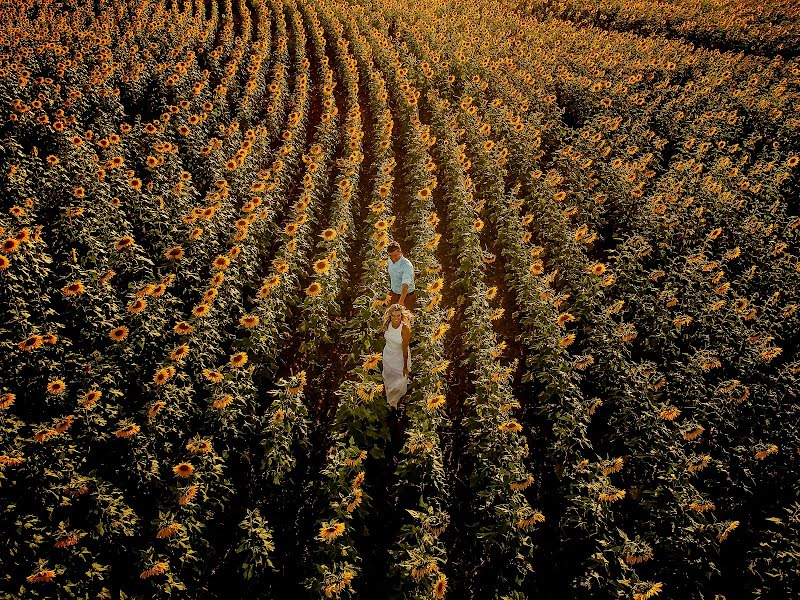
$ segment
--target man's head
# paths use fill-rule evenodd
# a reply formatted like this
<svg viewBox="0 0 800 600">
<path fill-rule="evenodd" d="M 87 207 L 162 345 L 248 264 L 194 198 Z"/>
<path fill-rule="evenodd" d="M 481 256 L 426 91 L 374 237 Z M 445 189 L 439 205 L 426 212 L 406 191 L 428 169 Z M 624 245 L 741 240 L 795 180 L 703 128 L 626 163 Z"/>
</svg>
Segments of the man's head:
<svg viewBox="0 0 800 600">
<path fill-rule="evenodd" d="M 400 245 L 396 242 L 390 242 L 387 247 L 387 252 L 393 263 L 396 263 L 403 256 Z"/>
</svg>

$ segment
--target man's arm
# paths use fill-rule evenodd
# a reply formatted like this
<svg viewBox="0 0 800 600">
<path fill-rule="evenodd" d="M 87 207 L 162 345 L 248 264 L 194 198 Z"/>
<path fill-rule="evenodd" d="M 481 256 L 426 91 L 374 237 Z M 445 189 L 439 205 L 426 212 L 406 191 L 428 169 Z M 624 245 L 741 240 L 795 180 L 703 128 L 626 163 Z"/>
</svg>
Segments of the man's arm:
<svg viewBox="0 0 800 600">
<path fill-rule="evenodd" d="M 413 279 L 413 267 L 409 261 L 406 265 L 403 271 L 402 278 L 402 288 L 399 303 L 404 304 L 405 298 L 409 291 L 409 287 Z"/>
</svg>

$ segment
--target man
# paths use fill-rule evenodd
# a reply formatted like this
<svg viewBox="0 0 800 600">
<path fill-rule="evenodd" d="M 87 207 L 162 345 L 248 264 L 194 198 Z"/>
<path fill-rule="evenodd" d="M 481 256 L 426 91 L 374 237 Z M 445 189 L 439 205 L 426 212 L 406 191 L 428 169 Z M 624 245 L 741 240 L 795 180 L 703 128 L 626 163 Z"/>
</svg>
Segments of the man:
<svg viewBox="0 0 800 600">
<path fill-rule="evenodd" d="M 391 242 L 387 247 L 387 252 L 389 256 L 387 263 L 387 268 L 390 276 L 391 298 L 391 303 L 398 303 L 413 311 L 416 303 L 416 298 L 414 280 L 414 268 L 410 260 L 403 256 L 400 246 L 397 242 Z"/>
</svg>

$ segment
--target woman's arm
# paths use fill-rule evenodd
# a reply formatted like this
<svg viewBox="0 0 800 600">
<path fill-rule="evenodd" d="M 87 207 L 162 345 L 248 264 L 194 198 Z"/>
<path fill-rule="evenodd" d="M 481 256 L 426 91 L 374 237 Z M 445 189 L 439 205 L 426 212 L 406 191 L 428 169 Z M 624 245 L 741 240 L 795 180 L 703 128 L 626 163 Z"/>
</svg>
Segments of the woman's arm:
<svg viewBox="0 0 800 600">
<path fill-rule="evenodd" d="M 411 334 L 410 328 L 406 325 L 402 325 L 402 346 L 404 362 L 404 367 L 403 372 L 406 377 L 409 373 L 408 362 L 408 351 Z"/>
</svg>

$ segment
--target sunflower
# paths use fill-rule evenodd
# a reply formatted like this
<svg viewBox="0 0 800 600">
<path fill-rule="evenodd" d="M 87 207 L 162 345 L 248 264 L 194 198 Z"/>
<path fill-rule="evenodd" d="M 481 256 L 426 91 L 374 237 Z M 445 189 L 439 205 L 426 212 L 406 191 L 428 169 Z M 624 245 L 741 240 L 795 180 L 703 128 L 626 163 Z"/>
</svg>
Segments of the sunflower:
<svg viewBox="0 0 800 600">
<path fill-rule="evenodd" d="M 224 374 L 219 371 L 210 369 L 204 369 L 203 374 L 207 379 L 213 383 L 220 383 L 224 378 Z"/>
<path fill-rule="evenodd" d="M 259 317 L 255 315 L 245 315 L 240 318 L 239 322 L 243 327 L 250 328 L 254 327 L 258 325 L 260 321 Z"/>
<path fill-rule="evenodd" d="M 193 315 L 197 317 L 202 317 L 208 314 L 210 307 L 209 305 L 204 303 L 200 303 L 193 308 Z"/>
<path fill-rule="evenodd" d="M 173 331 L 181 335 L 186 335 L 190 333 L 194 330 L 193 326 L 184 321 L 180 321 L 174 326 Z"/>
<path fill-rule="evenodd" d="M 370 354 L 362 365 L 365 370 L 369 370 L 374 369 L 377 365 L 382 359 L 382 354 Z"/>
<path fill-rule="evenodd" d="M 123 326 L 119 326 L 110 330 L 109 337 L 113 340 L 119 342 L 124 340 L 127 338 L 129 331 L 127 327 Z"/>
<path fill-rule="evenodd" d="M 187 478 L 191 476 L 194 471 L 194 467 L 189 463 L 183 462 L 173 467 L 173 472 L 178 476 L 182 478 Z"/>
<path fill-rule="evenodd" d="M 437 408 L 444 404 L 446 400 L 444 395 L 438 395 L 430 397 L 427 401 L 427 409 L 432 410 Z"/>
<path fill-rule="evenodd" d="M 319 538 L 326 542 L 330 542 L 343 534 L 345 530 L 345 524 L 335 521 L 331 521 L 331 522 L 323 524 L 319 531 Z"/>
<path fill-rule="evenodd" d="M 213 261 L 213 266 L 215 269 L 222 270 L 226 269 L 230 264 L 230 258 L 220 255 Z"/>
<path fill-rule="evenodd" d="M 90 390 L 85 393 L 81 401 L 81 405 L 86 408 L 90 408 L 99 400 L 102 395 L 102 392 L 98 390 Z"/>
<path fill-rule="evenodd" d="M 449 325 L 444 323 L 439 325 L 435 331 L 431 335 L 431 341 L 436 342 L 443 337 L 446 332 L 449 328 Z"/>
<path fill-rule="evenodd" d="M 439 292 L 443 287 L 443 278 L 437 278 L 426 286 L 426 290 L 430 293 L 434 294 Z"/>
<path fill-rule="evenodd" d="M 587 269 L 591 274 L 599 276 L 606 272 L 606 266 L 601 263 L 594 263 Z"/>
<path fill-rule="evenodd" d="M 50 582 L 55 578 L 56 574 L 55 570 L 47 569 L 41 569 L 30 575 L 26 579 L 29 583 L 46 582 Z"/>
<path fill-rule="evenodd" d="M 135 435 L 140 431 L 140 427 L 135 424 L 129 424 L 119 429 L 115 432 L 115 436 L 119 438 L 127 438 L 131 437 Z"/>
<path fill-rule="evenodd" d="M 488 288 L 485 293 L 487 300 L 491 300 L 495 298 L 498 292 L 498 288 L 495 286 L 491 286 L 493 287 Z"/>
<path fill-rule="evenodd" d="M 230 363 L 233 367 L 238 368 L 244 366 L 248 361 L 248 355 L 244 352 L 239 352 L 234 354 L 230 358 Z"/>
<path fill-rule="evenodd" d="M 61 379 L 57 379 L 50 382 L 47 387 L 47 391 L 53 395 L 59 395 L 65 391 L 66 387 L 65 383 Z"/>
<path fill-rule="evenodd" d="M 563 313 L 558 316 L 557 320 L 557 324 L 562 327 L 565 327 L 567 323 L 575 320 L 575 318 L 572 314 L 568 313 Z"/>
<path fill-rule="evenodd" d="M 315 262 L 313 266 L 315 272 L 319 274 L 323 274 L 327 273 L 330 269 L 330 262 L 326 259 L 320 259 Z"/>
<path fill-rule="evenodd" d="M 158 385 L 163 385 L 170 379 L 174 376 L 175 372 L 175 368 L 170 366 L 161 369 L 157 371 L 154 377 L 154 382 Z"/>
<path fill-rule="evenodd" d="M 315 298 L 322 290 L 321 284 L 317 282 L 312 282 L 305 290 L 308 296 Z"/>
<path fill-rule="evenodd" d="M 165 252 L 165 255 L 168 260 L 172 260 L 176 261 L 181 259 L 184 255 L 184 250 L 180 246 L 176 246 L 169 249 Z"/>
<path fill-rule="evenodd" d="M 216 409 L 223 409 L 233 402 L 233 397 L 229 395 L 225 395 L 225 396 L 218 398 L 213 401 L 212 406 Z"/>
<path fill-rule="evenodd" d="M 515 433 L 522 431 L 522 426 L 516 421 L 513 420 L 502 424 L 497 427 L 501 431 Z"/>
<path fill-rule="evenodd" d="M 624 498 L 626 494 L 626 490 L 620 490 L 610 485 L 608 488 L 599 494 L 598 499 L 600 502 L 611 503 L 618 501 Z"/>
<path fill-rule="evenodd" d="M 433 592 L 435 597 L 440 599 L 444 597 L 447 591 L 447 578 L 444 573 L 440 573 L 434 585 Z"/>
<path fill-rule="evenodd" d="M 171 352 L 170 356 L 171 360 L 180 361 L 184 360 L 189 353 L 190 349 L 188 345 L 184 344 L 177 347 Z"/>
<path fill-rule="evenodd" d="M 13 405 L 16 399 L 15 394 L 11 393 L 4 393 L 0 398 L 0 410 L 6 410 Z"/>
<path fill-rule="evenodd" d="M 198 441 L 192 441 L 188 442 L 186 446 L 187 450 L 193 454 L 205 454 L 211 452 L 213 448 L 211 442 L 207 440 L 200 440 Z"/>
<path fill-rule="evenodd" d="M 663 584 L 660 582 L 653 583 L 647 582 L 638 582 L 633 589 L 633 596 L 634 600 L 648 600 L 652 597 L 659 594 L 663 588 Z"/>
<path fill-rule="evenodd" d="M 127 307 L 128 312 L 135 314 L 140 313 L 146 308 L 147 304 L 146 300 L 142 298 L 138 298 Z"/>
<path fill-rule="evenodd" d="M 337 236 L 338 235 L 336 230 L 331 228 L 326 228 L 322 233 L 320 237 L 321 237 L 326 241 L 330 241 L 334 240 Z"/>
<path fill-rule="evenodd" d="M 190 485 L 182 495 L 178 501 L 179 505 L 183 506 L 187 505 L 192 502 L 197 493 L 197 489 L 198 489 L 196 485 Z"/>
<path fill-rule="evenodd" d="M 24 351 L 30 351 L 35 349 L 41 346 L 44 342 L 43 338 L 38 335 L 32 335 L 17 344 L 19 348 Z"/>
<path fill-rule="evenodd" d="M 85 287 L 82 282 L 78 280 L 70 283 L 61 289 L 62 293 L 66 296 L 75 296 L 80 295 L 85 292 Z"/>
<path fill-rule="evenodd" d="M 131 247 L 134 243 L 134 239 L 130 236 L 123 236 L 118 239 L 115 243 L 115 249 L 119 251 L 127 249 Z"/>
<path fill-rule="evenodd" d="M 0 255 L 0 271 L 2 271 L 6 269 L 10 266 L 11 262 L 7 257 Z"/>
<path fill-rule="evenodd" d="M 544 265 L 542 259 L 537 259 L 530 265 L 529 270 L 531 274 L 536 275 L 540 275 L 544 270 Z"/>
</svg>

